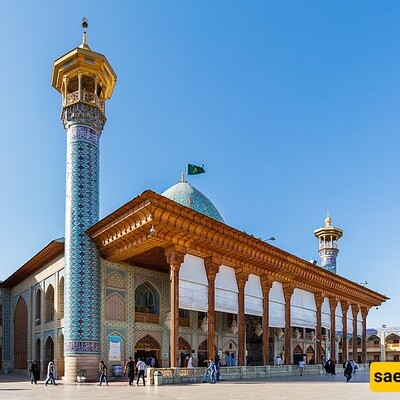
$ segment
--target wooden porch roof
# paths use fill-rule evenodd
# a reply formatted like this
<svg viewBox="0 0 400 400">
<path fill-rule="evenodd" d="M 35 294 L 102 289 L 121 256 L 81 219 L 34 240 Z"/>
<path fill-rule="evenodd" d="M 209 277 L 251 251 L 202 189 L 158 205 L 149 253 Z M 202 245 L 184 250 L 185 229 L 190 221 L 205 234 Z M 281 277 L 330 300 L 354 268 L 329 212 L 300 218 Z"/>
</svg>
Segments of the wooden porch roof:
<svg viewBox="0 0 400 400">
<path fill-rule="evenodd" d="M 102 257 L 109 261 L 133 264 L 168 272 L 169 268 L 163 250 L 173 245 L 183 252 L 205 258 L 214 257 L 226 265 L 246 274 L 253 273 L 292 286 L 350 303 L 365 307 L 377 307 L 389 298 L 338 275 L 325 270 L 263 241 L 170 200 L 149 190 L 147 190 L 90 228 L 87 232 L 95 242 Z"/>
</svg>

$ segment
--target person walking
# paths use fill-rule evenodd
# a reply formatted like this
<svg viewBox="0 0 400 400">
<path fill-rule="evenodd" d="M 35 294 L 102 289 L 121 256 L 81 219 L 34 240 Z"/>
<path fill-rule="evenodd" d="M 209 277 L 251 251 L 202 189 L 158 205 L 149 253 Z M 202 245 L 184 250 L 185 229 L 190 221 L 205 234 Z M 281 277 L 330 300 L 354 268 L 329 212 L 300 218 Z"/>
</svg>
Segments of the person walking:
<svg viewBox="0 0 400 400">
<path fill-rule="evenodd" d="M 145 372 L 147 367 L 145 361 L 144 363 L 143 359 L 139 359 L 139 360 L 136 365 L 138 376 L 136 385 L 139 386 L 139 381 L 141 376 L 143 381 L 143 386 L 145 386 Z"/>
<path fill-rule="evenodd" d="M 124 375 L 127 371 L 129 380 L 129 385 L 131 386 L 133 385 L 134 375 L 135 364 L 131 357 L 129 357 L 129 359 L 126 363 L 124 369 Z"/>
<path fill-rule="evenodd" d="M 209 371 L 210 383 L 212 384 L 216 383 L 216 367 L 215 363 L 211 358 L 209 361 L 208 367 Z"/>
<path fill-rule="evenodd" d="M 304 372 L 304 368 L 306 364 L 307 363 L 303 360 L 300 360 L 299 363 L 298 362 L 300 376 L 303 376 Z"/>
<path fill-rule="evenodd" d="M 35 383 L 37 386 L 37 382 L 40 378 L 40 373 L 38 365 L 36 362 L 37 361 L 33 361 L 29 370 L 30 372 L 31 384 Z"/>
<path fill-rule="evenodd" d="M 108 386 L 107 371 L 107 367 L 104 362 L 105 361 L 101 361 L 99 365 L 100 375 L 99 383 L 98 386 L 101 386 L 104 379 L 106 386 Z"/>
<path fill-rule="evenodd" d="M 47 377 L 44 383 L 45 386 L 47 386 L 49 382 L 53 384 L 54 386 L 58 386 L 57 385 L 55 381 L 55 366 L 53 362 L 54 361 L 50 361 L 47 368 Z"/>
<path fill-rule="evenodd" d="M 351 380 L 352 376 L 353 369 L 351 363 L 347 361 L 346 360 L 343 364 L 344 371 L 344 375 L 346 378 L 346 382 L 349 382 Z"/>
</svg>

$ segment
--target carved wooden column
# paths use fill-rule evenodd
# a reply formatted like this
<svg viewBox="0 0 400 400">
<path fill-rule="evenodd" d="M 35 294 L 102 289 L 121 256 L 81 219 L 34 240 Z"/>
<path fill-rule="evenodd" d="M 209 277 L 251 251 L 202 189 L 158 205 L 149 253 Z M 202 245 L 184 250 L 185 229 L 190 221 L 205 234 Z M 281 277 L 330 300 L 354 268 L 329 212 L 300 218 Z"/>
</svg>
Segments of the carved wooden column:
<svg viewBox="0 0 400 400">
<path fill-rule="evenodd" d="M 358 356 L 358 348 L 357 343 L 358 339 L 357 324 L 357 318 L 359 310 L 359 308 L 357 304 L 351 304 L 353 319 L 353 332 L 352 347 L 353 359 L 357 364 Z"/>
<path fill-rule="evenodd" d="M 369 308 L 365 307 L 361 307 L 361 312 L 363 321 L 362 336 L 362 363 L 366 363 L 367 361 L 367 317 L 369 310 Z"/>
<path fill-rule="evenodd" d="M 342 315 L 342 324 L 343 328 L 342 331 L 342 354 L 343 362 L 348 360 L 348 349 L 347 328 L 347 314 L 349 306 L 349 304 L 345 301 L 341 301 Z"/>
<path fill-rule="evenodd" d="M 291 297 L 293 293 L 294 289 L 290 284 L 283 284 L 283 290 L 285 301 L 285 364 L 289 365 L 291 362 Z"/>
<path fill-rule="evenodd" d="M 268 366 L 269 360 L 269 293 L 273 283 L 273 278 L 268 276 L 261 276 L 261 283 L 263 294 L 263 323 L 262 327 L 263 331 L 263 364 Z"/>
<path fill-rule="evenodd" d="M 245 321 L 245 285 L 247 281 L 249 275 L 241 271 L 236 273 L 236 277 L 238 288 L 239 293 L 238 294 L 238 366 L 245 366 L 245 349 L 246 345 L 245 332 L 246 328 Z"/>
<path fill-rule="evenodd" d="M 331 356 L 332 360 L 337 361 L 338 361 L 338 354 L 336 354 L 336 309 L 338 302 L 336 298 L 329 298 L 330 312 L 331 329 L 330 330 L 331 352 Z"/>
<path fill-rule="evenodd" d="M 185 252 L 177 250 L 176 246 L 172 246 L 165 249 L 165 253 L 167 261 L 170 266 L 170 338 L 170 367 L 179 367 L 179 270 L 184 260 Z"/>
<path fill-rule="evenodd" d="M 221 264 L 220 260 L 216 260 L 214 257 L 209 257 L 204 260 L 207 275 L 208 283 L 208 338 L 207 342 L 208 352 L 208 357 L 214 360 L 216 355 L 215 352 L 215 280 Z"/>
<path fill-rule="evenodd" d="M 316 313 L 317 320 L 316 333 L 316 339 L 315 358 L 317 364 L 321 361 L 321 349 L 322 344 L 321 340 L 322 324 L 322 304 L 324 300 L 323 294 L 319 293 L 315 293 L 314 296 L 315 296 L 316 308 L 317 308 Z"/>
</svg>

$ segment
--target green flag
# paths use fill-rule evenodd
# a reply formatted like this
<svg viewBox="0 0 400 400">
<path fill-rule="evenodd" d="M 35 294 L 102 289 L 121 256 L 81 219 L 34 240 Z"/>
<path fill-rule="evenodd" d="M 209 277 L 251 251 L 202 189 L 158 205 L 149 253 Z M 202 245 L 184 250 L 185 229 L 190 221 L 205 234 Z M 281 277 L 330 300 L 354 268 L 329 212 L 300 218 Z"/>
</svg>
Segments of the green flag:
<svg viewBox="0 0 400 400">
<path fill-rule="evenodd" d="M 199 166 L 192 164 L 188 164 L 188 170 L 187 174 L 190 175 L 195 175 L 205 173 L 204 166 L 203 164 Z"/>
</svg>

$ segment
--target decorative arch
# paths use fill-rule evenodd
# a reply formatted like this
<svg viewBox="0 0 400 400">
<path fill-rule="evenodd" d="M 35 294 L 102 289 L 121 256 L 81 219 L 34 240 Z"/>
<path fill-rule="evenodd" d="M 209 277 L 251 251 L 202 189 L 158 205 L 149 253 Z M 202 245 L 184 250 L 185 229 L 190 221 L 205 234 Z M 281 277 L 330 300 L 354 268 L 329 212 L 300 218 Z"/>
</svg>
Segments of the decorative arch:
<svg viewBox="0 0 400 400">
<path fill-rule="evenodd" d="M 58 318 L 60 319 L 64 318 L 64 292 L 65 280 L 63 276 L 62 276 L 59 281 L 59 285 L 58 304 Z"/>
<path fill-rule="evenodd" d="M 40 325 L 41 323 L 41 317 L 42 299 L 42 291 L 40 288 L 36 291 L 35 310 L 35 325 Z"/>
<path fill-rule="evenodd" d="M 106 283 L 107 287 L 112 288 L 123 290 L 125 290 L 126 286 L 125 285 L 125 281 L 121 274 L 117 272 L 114 272 L 107 276 L 107 278 Z"/>
<path fill-rule="evenodd" d="M 147 334 L 138 340 L 135 346 L 136 350 L 143 350 L 148 351 L 156 349 L 161 349 L 160 343 L 152 336 L 148 334 Z"/>
<path fill-rule="evenodd" d="M 293 351 L 293 354 L 299 355 L 303 355 L 304 354 L 303 351 L 302 347 L 300 345 L 296 345 L 296 346 Z"/>
<path fill-rule="evenodd" d="M 15 369 L 27 369 L 27 359 L 28 337 L 28 310 L 27 305 L 23 297 L 21 295 L 15 308 L 14 319 L 14 365 Z"/>
<path fill-rule="evenodd" d="M 182 337 L 180 335 L 179 340 L 179 350 L 186 351 L 191 353 L 192 348 L 188 341 Z"/>
<path fill-rule="evenodd" d="M 313 346 L 311 345 L 309 345 L 306 350 L 306 355 L 307 363 L 310 364 L 315 364 L 315 351 Z"/>
<path fill-rule="evenodd" d="M 155 314 L 159 315 L 160 309 L 160 295 L 156 287 L 150 282 L 146 281 L 137 286 L 135 290 L 135 311 L 141 313 L 151 314 Z"/>
<path fill-rule="evenodd" d="M 107 296 L 106 301 L 106 319 L 109 320 L 125 321 L 126 317 L 125 316 L 125 299 L 124 299 L 117 293 L 112 293 L 111 295 Z"/>
<path fill-rule="evenodd" d="M 45 310 L 46 314 L 45 315 L 45 323 L 50 322 L 54 320 L 54 289 L 53 285 L 49 284 L 47 288 L 45 296 Z"/>
</svg>

